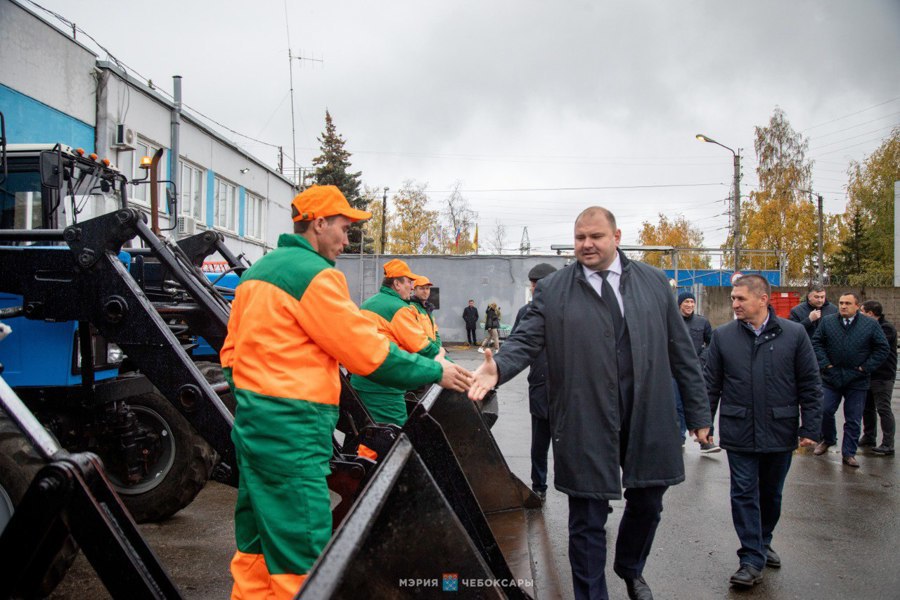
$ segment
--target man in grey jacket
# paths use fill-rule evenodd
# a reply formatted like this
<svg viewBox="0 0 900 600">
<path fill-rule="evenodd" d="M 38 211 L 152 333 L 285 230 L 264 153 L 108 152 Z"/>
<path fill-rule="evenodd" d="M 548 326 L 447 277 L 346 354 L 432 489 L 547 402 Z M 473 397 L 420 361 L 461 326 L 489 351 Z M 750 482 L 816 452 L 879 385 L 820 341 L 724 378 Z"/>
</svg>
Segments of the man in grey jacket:
<svg viewBox="0 0 900 600">
<path fill-rule="evenodd" d="M 731 480 L 731 502 L 733 523 L 741 545 L 738 554 L 740 567 L 730 580 L 734 586 L 751 587 L 761 581 L 764 566 L 779 568 L 782 562 L 771 544 L 775 527 L 780 517 L 783 486 L 791 463 L 793 450 L 799 445 L 814 446 L 821 427 L 822 391 L 817 361 L 809 338 L 801 325 L 778 317 L 768 304 L 771 293 L 768 282 L 760 275 L 747 275 L 736 280 L 731 295 L 736 320 L 715 329 L 707 354 L 705 373 L 711 406 L 720 401 L 720 446 L 727 450 Z"/>
<path fill-rule="evenodd" d="M 477 401 L 498 383 L 505 383 L 530 364 L 545 349 L 548 362 L 549 415 L 555 464 L 554 487 L 569 496 L 569 555 L 576 598 L 607 598 L 605 525 L 611 500 L 621 498 L 623 486 L 626 503 L 617 538 L 613 569 L 625 582 L 629 598 L 650 599 L 653 595 L 642 574 L 661 516 L 663 495 L 669 486 L 682 482 L 685 476 L 671 377 L 675 376 L 683 399 L 687 427 L 704 443 L 711 423 L 705 387 L 696 353 L 663 271 L 628 259 L 618 249 L 621 233 L 611 212 L 598 206 L 584 210 L 575 221 L 575 263 L 542 279 L 537 285 L 531 307 L 496 359 L 488 352 L 468 396 Z"/>
</svg>

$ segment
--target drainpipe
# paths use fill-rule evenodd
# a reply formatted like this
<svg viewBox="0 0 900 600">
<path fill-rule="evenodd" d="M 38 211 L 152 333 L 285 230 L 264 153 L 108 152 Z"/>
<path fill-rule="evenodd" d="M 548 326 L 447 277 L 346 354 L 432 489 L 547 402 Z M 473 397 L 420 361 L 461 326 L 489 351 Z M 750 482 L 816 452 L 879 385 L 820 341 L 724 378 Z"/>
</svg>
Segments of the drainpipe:
<svg viewBox="0 0 900 600">
<path fill-rule="evenodd" d="M 179 214 L 179 197 L 181 189 L 181 169 L 179 165 L 180 145 L 180 129 L 182 105 L 182 79 L 181 75 L 174 75 L 173 79 L 174 95 L 174 106 L 171 112 L 171 140 L 170 163 L 172 172 L 170 178 L 174 183 L 173 195 L 175 199 L 170 217 L 170 224 L 175 226 L 172 230 L 173 238 L 178 239 L 177 221 Z"/>
</svg>

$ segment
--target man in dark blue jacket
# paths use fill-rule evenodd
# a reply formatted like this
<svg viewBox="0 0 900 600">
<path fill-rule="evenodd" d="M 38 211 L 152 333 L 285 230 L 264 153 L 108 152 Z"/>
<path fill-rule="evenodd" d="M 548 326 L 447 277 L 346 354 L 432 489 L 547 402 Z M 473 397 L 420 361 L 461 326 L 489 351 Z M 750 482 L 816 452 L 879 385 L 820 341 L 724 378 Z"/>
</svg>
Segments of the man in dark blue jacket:
<svg viewBox="0 0 900 600">
<path fill-rule="evenodd" d="M 893 324 L 885 319 L 881 302 L 869 300 L 862 304 L 862 313 L 877 321 L 886 337 L 890 350 L 887 358 L 872 374 L 870 387 L 863 416 L 863 433 L 858 446 L 871 446 L 874 455 L 889 456 L 894 454 L 895 421 L 891 406 L 893 389 L 897 375 L 897 331 Z M 882 435 L 882 444 L 877 446 L 877 419 L 881 419 Z"/>
<path fill-rule="evenodd" d="M 857 469 L 860 465 L 855 457 L 861 428 L 861 420 L 870 384 L 871 373 L 877 369 L 888 356 L 889 348 L 886 338 L 878 322 L 859 314 L 859 298 L 854 292 L 847 292 L 839 297 L 839 314 L 824 317 L 812 340 L 821 371 L 824 389 L 824 409 L 822 425 L 822 440 L 815 448 L 814 455 L 822 455 L 837 442 L 835 414 L 843 398 L 845 419 L 841 451 L 843 464 Z"/>
<path fill-rule="evenodd" d="M 528 377 L 529 389 L 529 407 L 532 418 L 531 467 L 532 489 L 544 502 L 546 495 L 547 460 L 551 439 L 551 433 L 548 414 L 549 394 L 547 387 L 548 370 L 546 352 L 542 350 L 531 365 Z M 546 263 L 540 263 L 531 269 L 528 274 L 533 294 L 538 281 L 556 271 L 555 267 Z M 530 302 L 520 308 L 510 334 L 515 332 L 521 320 L 531 306 Z"/>
<path fill-rule="evenodd" d="M 747 275 L 736 280 L 731 294 L 732 304 L 736 319 L 715 330 L 708 350 L 705 373 L 710 403 L 720 402 L 720 446 L 727 451 L 731 480 L 731 499 L 733 523 L 741 545 L 738 553 L 741 568 L 731 577 L 731 584 L 749 588 L 761 581 L 764 566 L 780 567 L 782 562 L 771 546 L 774 530 L 780 516 L 783 486 L 791 463 L 793 450 L 800 446 L 812 446 L 818 437 L 821 424 L 822 389 L 813 347 L 802 326 L 778 317 L 769 305 L 770 289 L 768 282 L 760 275 Z"/>
<path fill-rule="evenodd" d="M 820 284 L 813 284 L 808 291 L 806 301 L 794 307 L 790 313 L 790 320 L 797 322 L 804 326 L 810 338 L 814 335 L 821 321 L 822 317 L 837 313 L 838 309 L 835 305 L 828 302 L 826 298 L 826 292 L 824 286 Z"/>
</svg>

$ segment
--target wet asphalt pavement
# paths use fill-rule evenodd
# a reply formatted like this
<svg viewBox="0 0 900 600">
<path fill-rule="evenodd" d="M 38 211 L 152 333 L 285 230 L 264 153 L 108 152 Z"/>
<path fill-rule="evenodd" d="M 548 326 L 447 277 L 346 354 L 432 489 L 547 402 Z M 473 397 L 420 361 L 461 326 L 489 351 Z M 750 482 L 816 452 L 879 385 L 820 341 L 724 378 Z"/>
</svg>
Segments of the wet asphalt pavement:
<svg viewBox="0 0 900 600">
<path fill-rule="evenodd" d="M 736 551 L 739 544 L 731 523 L 727 454 L 700 455 L 699 446 L 689 440 L 683 453 L 688 480 L 666 492 L 662 521 L 644 574 L 657 599 L 789 599 L 900 598 L 900 561 L 896 547 L 900 540 L 900 470 L 896 457 L 881 457 L 859 452 L 860 469 L 843 466 L 837 446 L 824 456 L 796 453 L 785 487 L 782 516 L 772 543 L 784 562 L 781 569 L 765 569 L 763 582 L 747 592 L 730 588 L 728 579 L 738 566 Z M 220 484 L 210 483 L 190 506 L 165 523 L 140 526 L 144 534 L 187 599 L 228 598 L 231 582 L 227 566 L 234 550 L 232 512 L 236 491 Z M 530 416 L 528 412 L 527 385 L 524 372 L 500 390 L 500 418 L 492 430 L 511 468 L 524 482 L 530 483 Z M 571 597 L 571 579 L 567 556 L 567 497 L 552 488 L 552 453 L 549 487 L 544 515 L 556 558 L 561 587 Z M 52 597 L 60 600 L 108 597 L 86 560 L 81 556 Z M 455 347 L 450 349 L 456 361 L 473 369 L 483 357 L 474 350 Z M 611 570 L 611 554 L 606 564 L 610 598 L 628 598 L 623 584 Z M 615 501 L 607 526 L 609 549 L 613 550 L 623 502 Z M 900 416 L 900 394 L 895 387 L 893 406 L 895 415 Z"/>
</svg>

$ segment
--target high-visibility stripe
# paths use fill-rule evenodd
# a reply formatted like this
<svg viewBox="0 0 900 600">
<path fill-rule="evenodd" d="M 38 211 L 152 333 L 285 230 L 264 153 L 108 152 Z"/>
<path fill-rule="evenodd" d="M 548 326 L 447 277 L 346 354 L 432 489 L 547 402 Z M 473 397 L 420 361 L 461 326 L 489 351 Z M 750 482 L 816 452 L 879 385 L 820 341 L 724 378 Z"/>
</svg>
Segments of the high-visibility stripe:
<svg viewBox="0 0 900 600">
<path fill-rule="evenodd" d="M 232 600 L 268 600 L 279 599 L 290 600 L 294 598 L 307 578 L 307 574 L 269 574 L 266 565 L 264 556 L 260 554 L 248 554 L 237 551 L 231 562 L 231 570 L 234 581 L 231 596 Z"/>
</svg>

